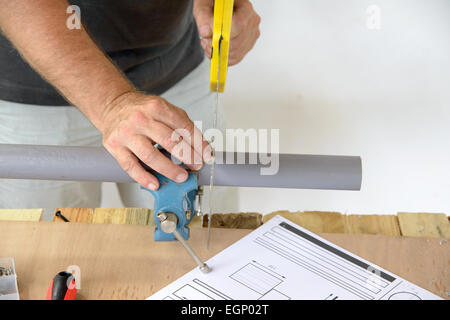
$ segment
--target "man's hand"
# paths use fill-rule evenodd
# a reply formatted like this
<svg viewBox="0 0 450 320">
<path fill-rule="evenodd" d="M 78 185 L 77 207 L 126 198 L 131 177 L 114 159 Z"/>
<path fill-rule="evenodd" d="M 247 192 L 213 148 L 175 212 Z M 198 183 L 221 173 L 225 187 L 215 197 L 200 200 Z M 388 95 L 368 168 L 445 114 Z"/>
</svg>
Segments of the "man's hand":
<svg viewBox="0 0 450 320">
<path fill-rule="evenodd" d="M 203 160 L 209 162 L 211 157 L 211 148 L 183 110 L 172 105 L 160 97 L 145 95 L 138 92 L 92 40 L 84 28 L 72 30 L 66 27 L 68 0 L 0 0 L 0 28 L 31 66 L 60 91 L 73 105 L 77 106 L 102 133 L 104 145 L 128 174 L 141 185 L 154 190 L 159 187 L 158 179 L 144 169 L 139 160 L 158 172 L 177 182 L 184 182 L 188 178 L 187 171 L 164 156 L 153 146 L 156 142 L 191 169 L 198 169 L 202 166 Z"/>
<path fill-rule="evenodd" d="M 103 143 L 105 147 L 115 158 L 123 169 L 136 181 L 147 188 L 154 190 L 158 189 L 159 185 L 157 178 L 145 170 L 139 162 L 138 159 L 159 173 L 177 182 L 184 182 L 188 176 L 187 171 L 162 154 L 153 144 L 157 143 L 191 169 L 196 170 L 202 168 L 203 160 L 209 162 L 212 156 L 211 148 L 207 142 L 203 139 L 202 134 L 189 118 L 184 110 L 172 105 L 161 97 L 145 95 L 137 92 L 129 92 L 119 97 L 110 105 L 106 107 L 101 120 L 102 124 L 101 129 L 103 136 Z"/>
<path fill-rule="evenodd" d="M 232 22 L 229 57 L 229 66 L 239 63 L 253 47 L 260 35 L 259 25 L 261 21 L 261 17 L 257 14 L 249 0 L 235 0 Z M 197 24 L 200 36 L 202 37 L 201 44 L 206 54 L 210 59 L 212 50 L 213 22 L 213 0 L 194 0 L 194 14 Z"/>
</svg>

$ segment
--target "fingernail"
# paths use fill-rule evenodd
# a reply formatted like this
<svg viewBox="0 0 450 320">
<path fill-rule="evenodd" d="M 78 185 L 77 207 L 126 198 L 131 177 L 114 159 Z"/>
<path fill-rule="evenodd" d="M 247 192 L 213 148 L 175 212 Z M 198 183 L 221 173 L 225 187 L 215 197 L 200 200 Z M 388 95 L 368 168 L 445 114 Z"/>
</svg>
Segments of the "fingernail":
<svg viewBox="0 0 450 320">
<path fill-rule="evenodd" d="M 157 188 L 155 184 L 151 183 L 150 183 L 147 188 L 151 190 L 157 190 Z"/>
<path fill-rule="evenodd" d="M 209 37 L 211 34 L 211 30 L 210 26 L 206 25 L 203 26 L 199 28 L 199 33 L 201 37 Z"/>
<path fill-rule="evenodd" d="M 196 170 L 200 170 L 202 168 L 203 164 L 195 164 L 194 166 L 193 164 L 193 169 Z"/>
<path fill-rule="evenodd" d="M 208 147 L 206 147 L 203 153 L 203 157 L 204 161 L 208 163 L 209 162 L 213 159 L 213 156 L 212 149 L 209 145 Z"/>
<path fill-rule="evenodd" d="M 180 182 L 184 182 L 187 178 L 187 174 L 185 173 L 181 173 L 183 174 L 180 174 L 176 177 L 176 181 L 182 183 Z"/>
</svg>

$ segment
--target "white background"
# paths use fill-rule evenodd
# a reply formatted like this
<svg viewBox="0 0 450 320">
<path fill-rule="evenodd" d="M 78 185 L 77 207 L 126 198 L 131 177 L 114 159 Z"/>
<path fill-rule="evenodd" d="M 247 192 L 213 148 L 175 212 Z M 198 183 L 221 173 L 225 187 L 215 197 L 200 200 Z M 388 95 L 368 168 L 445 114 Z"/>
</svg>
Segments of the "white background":
<svg viewBox="0 0 450 320">
<path fill-rule="evenodd" d="M 261 36 L 255 48 L 240 65 L 230 68 L 226 91 L 222 99 L 229 128 L 280 128 L 280 151 L 286 153 L 349 155 L 360 155 L 363 162 L 363 182 L 361 192 L 240 188 L 239 210 L 266 213 L 278 210 L 319 210 L 366 214 L 394 214 L 399 211 L 450 212 L 450 0 L 386 0 L 376 1 L 354 0 L 337 1 L 333 0 L 255 0 L 253 5 L 262 17 Z M 377 5 L 381 10 L 381 30 L 369 30 L 366 25 L 369 16 L 366 11 L 369 5 Z M 103 207 L 114 207 L 122 205 L 109 184 L 104 193 Z"/>
</svg>

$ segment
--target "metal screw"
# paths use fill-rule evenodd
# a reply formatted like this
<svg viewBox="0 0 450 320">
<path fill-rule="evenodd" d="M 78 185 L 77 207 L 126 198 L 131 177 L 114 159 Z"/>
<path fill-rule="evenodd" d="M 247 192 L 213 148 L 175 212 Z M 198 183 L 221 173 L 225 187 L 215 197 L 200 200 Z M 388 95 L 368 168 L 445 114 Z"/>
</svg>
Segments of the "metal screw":
<svg viewBox="0 0 450 320">
<path fill-rule="evenodd" d="M 12 274 L 13 274 L 12 268 L 10 265 L 8 268 L 2 267 L 0 267 L 0 276 L 8 276 Z"/>
</svg>

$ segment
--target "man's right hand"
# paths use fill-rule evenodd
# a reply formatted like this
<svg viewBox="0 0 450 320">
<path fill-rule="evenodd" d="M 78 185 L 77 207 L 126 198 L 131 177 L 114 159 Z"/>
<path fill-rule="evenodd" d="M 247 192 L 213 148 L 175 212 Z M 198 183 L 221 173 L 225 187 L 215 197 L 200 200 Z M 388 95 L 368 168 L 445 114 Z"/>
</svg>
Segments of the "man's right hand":
<svg viewBox="0 0 450 320">
<path fill-rule="evenodd" d="M 212 159 L 212 150 L 208 143 L 204 140 L 200 131 L 189 118 L 184 110 L 171 104 L 161 97 L 134 92 L 127 92 L 114 100 L 103 111 L 99 128 L 102 133 L 104 146 L 113 156 L 124 170 L 136 181 L 144 187 L 154 190 L 160 188 L 156 177 L 144 169 L 139 160 L 163 175 L 177 182 L 184 182 L 188 176 L 187 171 L 162 154 L 153 144 L 158 144 L 191 169 L 198 170 L 202 167 L 203 161 L 208 162 Z"/>
</svg>

